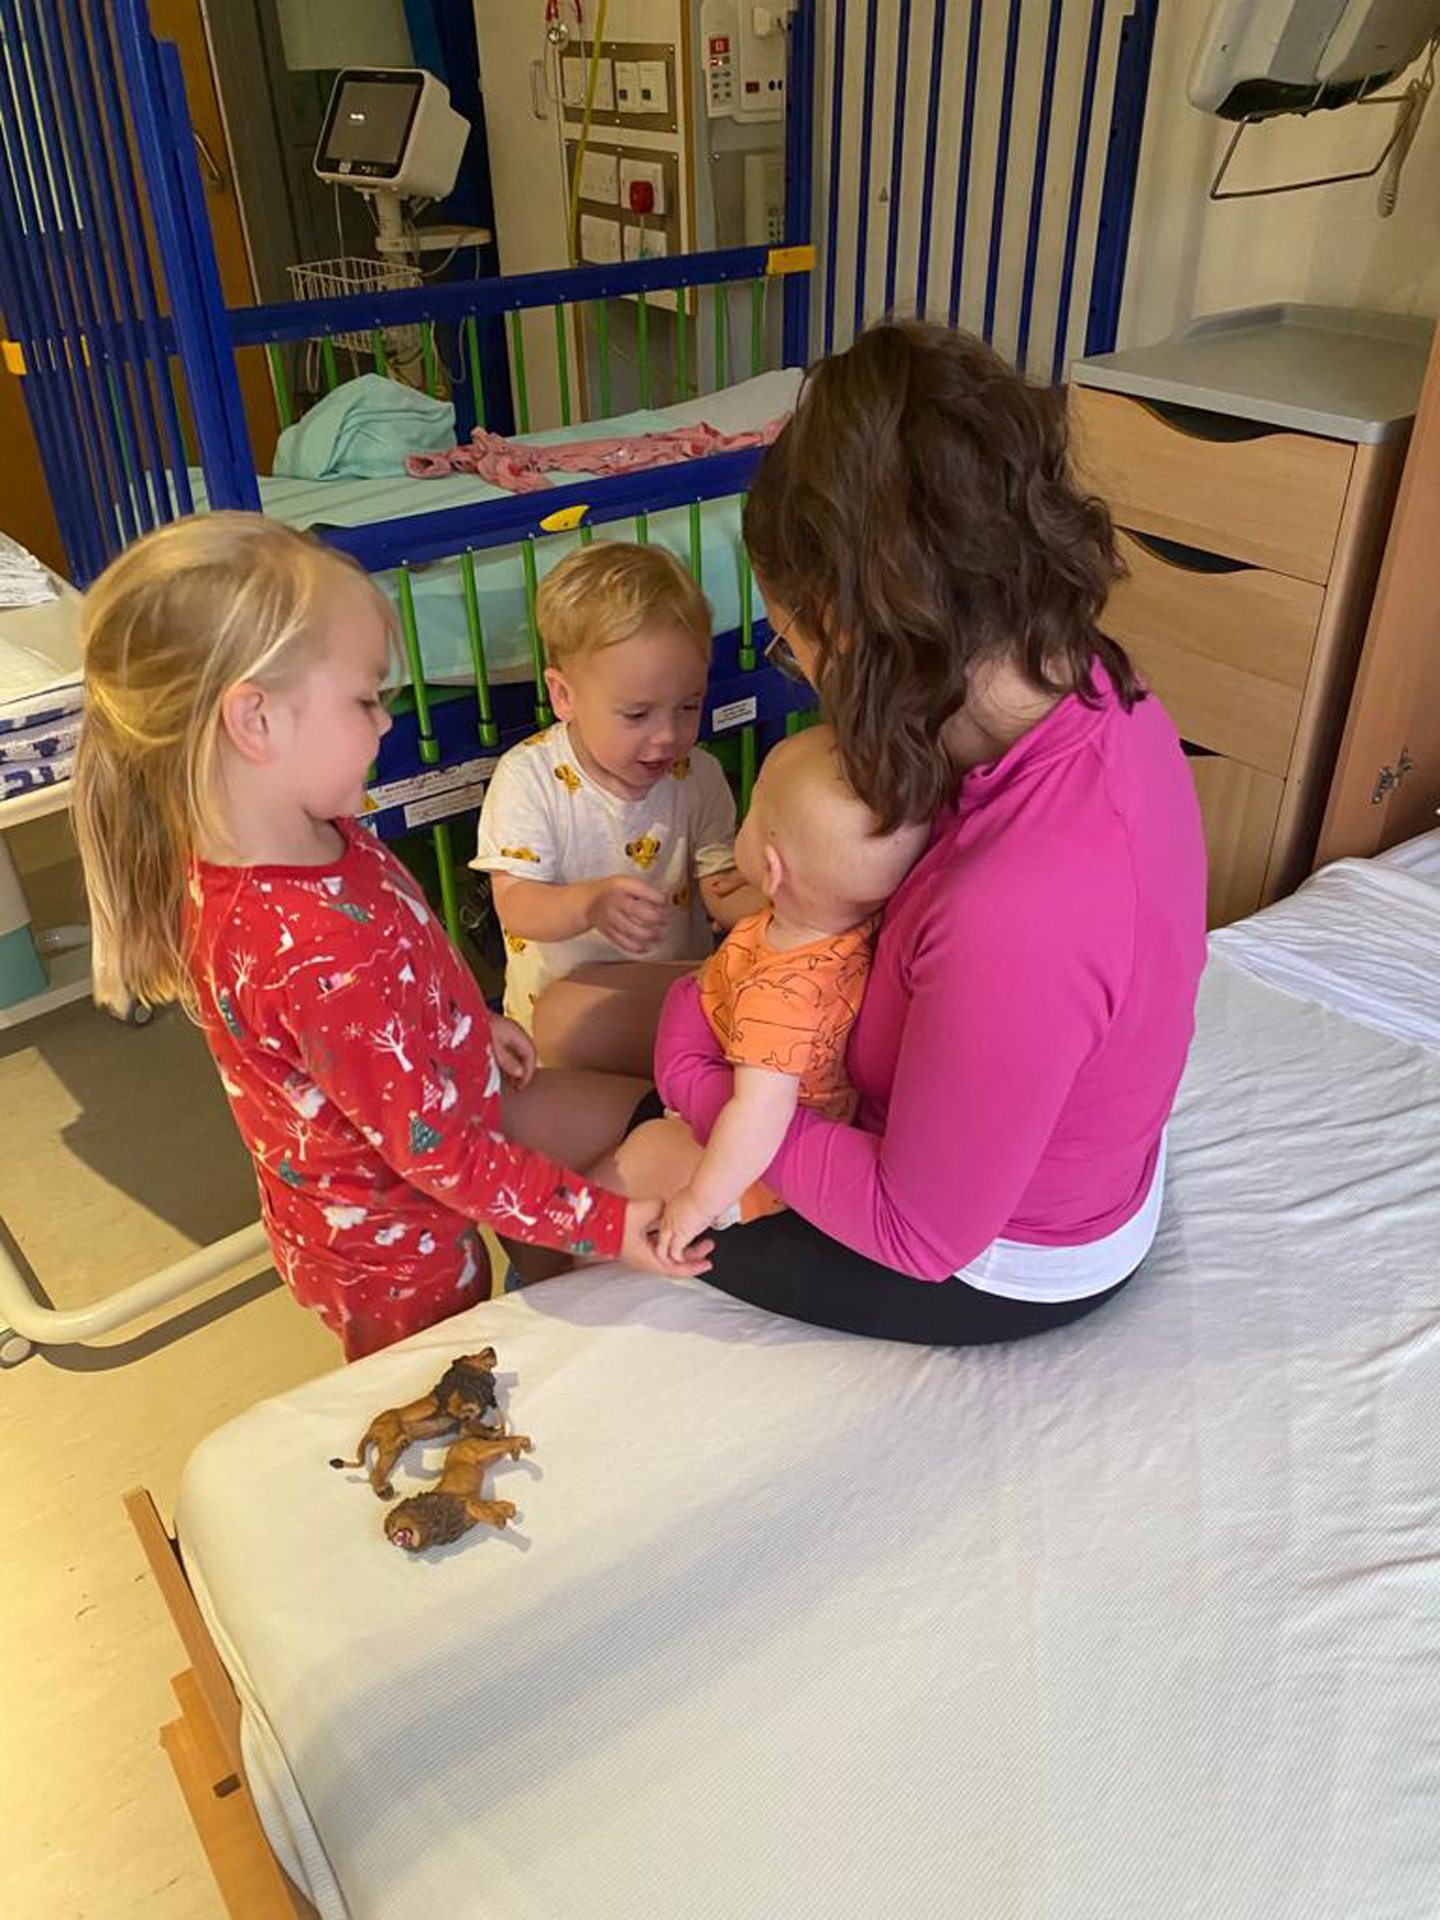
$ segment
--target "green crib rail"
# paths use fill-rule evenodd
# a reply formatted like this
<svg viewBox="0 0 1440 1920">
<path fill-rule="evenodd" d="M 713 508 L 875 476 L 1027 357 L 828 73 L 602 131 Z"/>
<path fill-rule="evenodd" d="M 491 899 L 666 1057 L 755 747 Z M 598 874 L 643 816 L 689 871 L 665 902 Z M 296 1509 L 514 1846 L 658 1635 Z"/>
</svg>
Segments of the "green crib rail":
<svg viewBox="0 0 1440 1920">
<path fill-rule="evenodd" d="M 617 367 L 628 366 L 641 407 L 699 394 L 703 386 L 704 286 L 677 288 L 673 307 L 653 303 L 643 292 L 551 304 L 555 361 L 554 403 L 562 426 L 614 413 Z M 475 421 L 487 425 L 478 319 L 469 314 L 438 337 L 433 321 L 412 322 L 406 333 L 377 327 L 364 334 L 297 342 L 293 361 L 278 341 L 265 345 L 280 425 L 290 427 L 318 383 L 329 393 L 367 360 L 378 373 L 415 381 L 416 372 L 432 397 L 468 383 Z M 712 387 L 723 388 L 733 378 L 731 324 L 748 305 L 748 373 L 764 372 L 769 332 L 768 277 L 709 287 Z M 451 689 L 433 690 L 426 679 L 412 568 L 403 563 L 391 573 L 403 649 L 407 701 L 414 706 L 421 766 L 434 767 L 442 762 L 431 702 L 455 697 Z M 578 527 L 526 538 L 520 544 L 534 721 L 539 728 L 553 723 L 536 605 L 540 580 L 549 567 L 541 552 L 553 540 L 585 545 L 597 536 L 588 521 Z M 457 554 L 469 668 L 477 704 L 476 738 L 480 747 L 493 751 L 501 744 L 473 549 Z M 452 940 L 461 936 L 454 822 L 444 818 L 427 828 L 436 862 L 441 911 Z M 759 728 L 753 721 L 726 735 L 716 748 L 735 782 L 740 814 L 748 811 L 758 770 Z M 519 432 L 529 432 L 536 410 L 527 360 L 524 307 L 508 314 L 513 399 Z M 736 554 L 740 614 L 738 665 L 743 674 L 758 672 L 755 584 L 748 557 L 740 545 Z M 704 521 L 696 501 L 688 509 L 688 565 L 702 592 L 705 586 Z M 775 273 L 809 270 L 805 249 L 797 255 L 775 255 Z M 642 545 L 652 538 L 649 515 L 635 514 L 628 535 Z M 624 537 L 623 523 L 613 523 L 600 537 Z M 631 319 L 617 341 L 617 314 Z"/>
<path fill-rule="evenodd" d="M 561 421 L 564 426 L 571 425 L 571 412 L 568 338 L 564 304 L 557 304 L 554 312 Z"/>
<path fill-rule="evenodd" d="M 538 576 L 536 541 L 533 536 L 525 539 L 521 548 L 525 582 L 526 614 L 532 657 L 535 695 L 534 714 L 537 727 L 544 728 L 552 724 L 554 716 L 549 704 L 545 674 L 546 662 L 537 614 Z"/>
<path fill-rule="evenodd" d="M 486 423 L 485 399 L 479 352 L 478 323 L 474 316 L 469 316 L 462 324 L 462 336 L 468 367 L 473 406 L 477 425 L 484 429 Z"/>
<path fill-rule="evenodd" d="M 283 430 L 293 424 L 294 415 L 290 387 L 282 348 L 277 343 L 270 343 L 266 349 L 280 426 Z"/>
<path fill-rule="evenodd" d="M 435 767 L 441 763 L 441 749 L 434 725 L 433 700 L 456 697 L 459 690 L 444 689 L 438 696 L 426 680 L 412 568 L 404 563 L 391 572 L 397 606 L 405 673 L 404 700 L 414 708 L 418 754 L 422 766 Z M 594 528 L 584 523 L 573 533 L 543 533 L 520 542 L 535 725 L 540 729 L 554 722 L 545 679 L 545 656 L 537 612 L 538 587 L 543 576 L 542 548 L 552 541 L 588 543 L 597 536 Z M 478 592 L 475 550 L 468 549 L 457 555 L 470 667 L 478 711 L 476 734 L 480 747 L 498 750 L 500 739 Z M 748 812 L 758 771 L 760 730 L 753 721 L 727 735 L 719 753 L 736 784 L 739 816 Z M 458 943 L 461 937 L 460 903 L 455 874 L 455 851 L 452 823 L 443 819 L 429 828 L 437 868 L 441 910 L 448 933 Z M 756 672 L 761 664 L 755 641 L 756 597 L 753 573 L 742 545 L 736 555 L 740 621 L 737 660 L 742 673 Z M 688 566 L 702 593 L 705 588 L 704 521 L 700 502 L 692 502 L 687 509 Z M 627 531 L 639 541 L 649 533 L 646 515 L 635 515 Z M 601 537 L 625 538 L 625 523 L 609 523 Z"/>
<path fill-rule="evenodd" d="M 291 378 L 284 347 L 272 341 L 265 348 L 281 429 L 294 425 L 296 415 Z M 419 359 L 424 389 L 430 397 L 439 397 L 443 390 L 441 354 L 433 322 L 418 323 Z M 333 392 L 343 381 L 335 340 L 322 336 L 312 344 L 319 347 L 319 367 L 326 393 Z M 483 407 L 475 324 L 472 318 L 462 326 L 462 339 L 470 352 L 470 372 L 482 425 Z M 391 371 L 391 356 L 383 328 L 371 331 L 369 351 L 374 371 L 385 376 Z"/>
<path fill-rule="evenodd" d="M 418 748 L 420 759 L 427 765 L 437 765 L 440 759 L 440 747 L 434 733 L 428 686 L 426 681 L 414 605 L 411 571 L 407 564 L 396 569 L 400 622 L 411 695 L 414 699 L 419 732 Z"/>
<path fill-rule="evenodd" d="M 516 395 L 516 407 L 519 432 L 524 433 L 530 431 L 530 417 L 524 341 L 523 314 L 518 311 L 511 313 L 512 360 Z"/>
</svg>

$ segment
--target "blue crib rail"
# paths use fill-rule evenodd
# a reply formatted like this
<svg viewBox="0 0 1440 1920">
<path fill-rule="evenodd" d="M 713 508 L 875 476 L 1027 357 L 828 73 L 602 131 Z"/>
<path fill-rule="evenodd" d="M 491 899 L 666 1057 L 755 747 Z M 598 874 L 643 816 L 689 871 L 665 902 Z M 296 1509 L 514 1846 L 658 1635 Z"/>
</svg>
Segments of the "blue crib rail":
<svg viewBox="0 0 1440 1920">
<path fill-rule="evenodd" d="M 831 353 L 884 311 L 940 317 L 980 333 L 1020 366 L 1058 381 L 1075 353 L 1112 347 L 1117 333 L 1159 0 L 984 0 L 831 0 L 816 101 L 828 106 L 816 231 L 823 239 L 815 350 Z M 879 74 L 884 31 L 896 41 L 893 88 Z"/>
</svg>

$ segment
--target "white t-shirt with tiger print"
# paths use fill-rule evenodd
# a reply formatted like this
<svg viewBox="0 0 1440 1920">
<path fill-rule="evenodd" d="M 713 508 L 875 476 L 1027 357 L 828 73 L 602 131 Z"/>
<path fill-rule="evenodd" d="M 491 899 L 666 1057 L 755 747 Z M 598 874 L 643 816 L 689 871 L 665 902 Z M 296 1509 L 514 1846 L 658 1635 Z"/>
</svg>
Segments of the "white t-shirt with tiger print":
<svg viewBox="0 0 1440 1920">
<path fill-rule="evenodd" d="M 669 961 L 706 958 L 714 944 L 696 880 L 734 866 L 735 804 L 718 762 L 702 748 L 681 761 L 640 800 L 624 801 L 594 784 L 583 772 L 562 722 L 505 753 L 490 782 L 481 813 L 474 868 L 542 883 L 571 884 L 622 873 L 643 879 L 669 902 L 670 911 L 661 938 L 646 958 Z M 593 929 L 563 942 L 540 943 L 507 936 L 506 1013 L 529 1030 L 534 1003 L 546 986 L 585 964 L 630 958 Z"/>
</svg>

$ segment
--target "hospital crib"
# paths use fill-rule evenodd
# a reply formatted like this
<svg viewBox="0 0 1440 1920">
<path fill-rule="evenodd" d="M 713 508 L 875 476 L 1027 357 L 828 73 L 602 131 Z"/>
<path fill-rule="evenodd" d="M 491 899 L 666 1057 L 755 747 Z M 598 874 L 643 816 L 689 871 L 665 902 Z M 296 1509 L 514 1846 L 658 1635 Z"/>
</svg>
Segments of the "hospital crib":
<svg viewBox="0 0 1440 1920">
<path fill-rule="evenodd" d="M 765 622 L 739 532 L 743 495 L 760 454 L 743 450 L 626 475 L 416 510 L 428 498 L 496 493 L 472 480 L 404 480 L 377 487 L 378 518 L 364 489 L 343 489 L 350 525 L 328 518 L 337 483 L 252 481 L 265 510 L 313 527 L 375 574 L 396 605 L 404 647 L 405 683 L 371 785 L 372 822 L 387 839 L 422 827 L 432 837 L 441 908 L 452 934 L 458 930 L 455 833 L 477 805 L 498 751 L 550 721 L 535 604 L 539 583 L 559 558 L 598 535 L 664 542 L 688 565 L 715 609 L 715 655 L 702 733 L 730 771 L 743 811 L 763 749 L 805 705 L 800 692 L 763 664 Z M 515 413 L 523 434 L 530 410 L 520 317 L 536 308 L 554 311 L 562 424 L 544 439 L 563 439 L 575 429 L 615 435 L 701 418 L 757 428 L 791 407 L 800 379 L 771 365 L 788 329 L 774 294 L 810 271 L 809 247 L 756 248 L 238 311 L 229 316 L 239 344 L 262 343 L 272 367 L 283 425 L 293 414 L 285 346 L 302 342 L 332 391 L 342 372 L 334 337 L 368 336 L 375 371 L 388 367 L 387 343 L 401 327 L 416 328 L 425 387 L 435 394 L 457 361 L 483 426 L 487 414 L 477 337 L 486 316 L 505 314 L 512 344 Z M 589 308 L 598 347 L 585 384 L 599 399 L 595 416 L 585 420 L 568 343 L 575 306 Z M 611 304 L 635 340 L 627 370 L 641 407 L 615 416 Z M 739 302 L 747 316 L 745 353 L 736 368 L 731 312 Z M 699 364 L 702 306 L 710 323 L 705 389 Z M 667 298 L 664 353 L 654 335 L 655 300 Z"/>
</svg>

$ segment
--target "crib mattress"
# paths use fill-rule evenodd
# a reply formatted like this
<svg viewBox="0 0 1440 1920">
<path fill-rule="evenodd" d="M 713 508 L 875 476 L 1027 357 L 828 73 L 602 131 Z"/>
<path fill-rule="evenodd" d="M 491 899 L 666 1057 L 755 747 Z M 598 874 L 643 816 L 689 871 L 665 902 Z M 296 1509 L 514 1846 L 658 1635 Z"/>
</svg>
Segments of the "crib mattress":
<svg viewBox="0 0 1440 1920">
<path fill-rule="evenodd" d="M 329 1920 L 396 1920 L 454 1905 L 457 1887 L 506 1920 L 821 1919 L 862 1910 L 922 1920 L 1165 1920 L 1222 1913 L 1230 1920 L 1430 1920 L 1440 1876 L 1437 1466 L 1440 1055 L 1260 980 L 1218 948 L 1202 987 L 1199 1034 L 1172 1127 L 1171 1184 L 1159 1243 L 1141 1279 L 1092 1322 L 1015 1347 L 952 1353 L 850 1339 L 784 1322 L 706 1289 L 608 1269 L 515 1294 L 253 1410 L 206 1440 L 187 1467 L 176 1517 L 187 1569 L 244 1702 L 248 1767 L 270 1834 Z M 416 1561 L 387 1546 L 373 1495 L 325 1465 L 378 1408 L 424 1389 L 448 1357 L 488 1342 L 498 1347 L 512 1421 L 536 1440 L 534 1459 L 494 1476 L 520 1523 Z"/>
<path fill-rule="evenodd" d="M 259 485 L 263 511 L 294 526 L 336 525 L 349 527 L 512 497 L 503 490 L 473 476 L 459 474 L 430 479 L 394 478 L 323 481 L 260 476 Z M 767 373 L 694 401 L 520 437 L 538 444 L 554 444 L 612 433 L 638 434 L 703 420 L 725 433 L 759 428 L 793 407 L 802 375 L 791 370 Z M 416 568 L 411 576 L 417 626 L 427 679 L 434 684 L 474 684 L 460 572 L 455 562 L 441 561 Z M 532 662 L 520 550 L 511 546 L 475 556 L 478 603 L 488 665 L 495 680 L 527 676 Z M 715 632 L 731 631 L 739 625 L 741 600 L 740 499 L 730 497 L 702 505 L 701 580 L 712 608 Z M 647 535 L 690 564 L 690 526 L 688 508 L 651 514 Z M 577 535 L 546 538 L 536 553 L 542 576 L 580 543 Z M 202 473 L 190 472 L 197 508 L 207 505 Z M 565 475 L 565 484 L 582 483 L 585 475 Z M 629 522 L 619 522 L 616 536 L 628 535 Z"/>
</svg>

